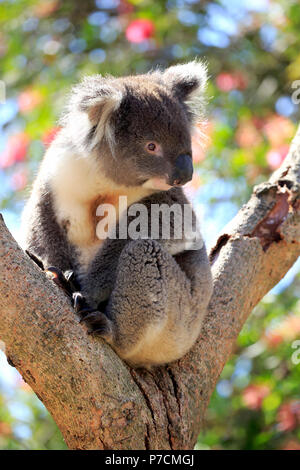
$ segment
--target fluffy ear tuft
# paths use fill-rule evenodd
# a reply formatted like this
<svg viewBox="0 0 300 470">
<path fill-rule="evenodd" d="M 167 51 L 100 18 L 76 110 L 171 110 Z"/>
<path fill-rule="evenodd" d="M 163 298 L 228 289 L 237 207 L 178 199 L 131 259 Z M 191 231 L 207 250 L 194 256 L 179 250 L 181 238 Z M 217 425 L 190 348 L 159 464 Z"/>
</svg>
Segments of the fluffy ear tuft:
<svg viewBox="0 0 300 470">
<path fill-rule="evenodd" d="M 88 143 L 91 148 L 105 137 L 112 148 L 113 144 L 113 131 L 110 124 L 110 118 L 113 112 L 119 107 L 122 100 L 122 92 L 109 84 L 109 80 L 99 75 L 84 78 L 82 82 L 73 88 L 71 94 L 68 107 L 69 113 L 66 114 L 66 121 L 76 119 L 73 113 L 83 113 L 87 116 L 87 120 L 89 129 L 87 137 L 89 141 Z M 70 113 L 73 117 L 70 120 Z M 84 125 L 82 118 L 81 125 Z"/>
<path fill-rule="evenodd" d="M 176 97 L 180 100 L 186 103 L 193 118 L 196 121 L 200 120 L 203 116 L 204 109 L 206 102 L 205 97 L 205 93 L 207 81 L 207 67 L 203 62 L 195 60 L 185 64 L 181 64 L 169 67 L 163 74 L 163 79 L 167 86 L 171 87 L 171 89 Z"/>
<path fill-rule="evenodd" d="M 82 96 L 79 103 L 79 107 L 80 111 L 86 112 L 92 125 L 97 125 L 100 120 L 106 120 L 112 112 L 118 108 L 122 99 L 122 93 L 119 91 L 108 85 L 103 85 L 92 95 L 88 95 Z"/>
</svg>

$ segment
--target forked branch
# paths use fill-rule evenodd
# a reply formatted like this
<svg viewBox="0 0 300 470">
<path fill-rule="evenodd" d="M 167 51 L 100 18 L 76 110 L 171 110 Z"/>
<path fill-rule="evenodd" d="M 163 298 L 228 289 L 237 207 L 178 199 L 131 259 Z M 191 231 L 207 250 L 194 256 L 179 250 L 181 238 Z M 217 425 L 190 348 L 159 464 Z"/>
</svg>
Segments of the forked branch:
<svg viewBox="0 0 300 470">
<path fill-rule="evenodd" d="M 7 229 L 2 218 L 0 222 L 0 339 L 4 342 L 8 359 L 19 371 L 53 416 L 70 448 L 75 449 L 190 449 L 195 444 L 212 391 L 244 323 L 254 307 L 267 292 L 282 278 L 300 255 L 300 131 L 298 130 L 288 156 L 279 170 L 265 183 L 255 188 L 250 200 L 224 230 L 211 253 L 214 282 L 214 294 L 208 310 L 201 336 L 189 354 L 174 364 L 151 371 L 129 369 L 103 340 L 89 336 L 83 326 L 79 325 L 68 299 L 44 274 L 19 247 Z"/>
</svg>

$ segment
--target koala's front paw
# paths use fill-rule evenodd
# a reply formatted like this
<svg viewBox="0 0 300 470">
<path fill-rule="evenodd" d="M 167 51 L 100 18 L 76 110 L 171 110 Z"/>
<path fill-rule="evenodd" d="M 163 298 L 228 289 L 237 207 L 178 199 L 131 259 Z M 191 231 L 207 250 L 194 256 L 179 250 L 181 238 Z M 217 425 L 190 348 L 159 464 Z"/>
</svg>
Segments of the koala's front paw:
<svg viewBox="0 0 300 470">
<path fill-rule="evenodd" d="M 91 334 L 99 335 L 109 343 L 113 342 L 112 341 L 112 323 L 105 314 L 101 312 L 90 307 L 84 296 L 79 292 L 75 292 L 73 295 L 73 305 L 76 313 L 81 316 L 80 323 L 84 322 L 89 328 L 88 333 Z"/>
<path fill-rule="evenodd" d="M 62 288 L 67 295 L 71 297 L 73 294 L 76 289 L 77 291 L 77 285 L 75 280 L 75 276 L 74 272 L 70 270 L 68 271 L 62 272 L 59 268 L 52 266 L 51 266 L 46 269 L 46 272 L 47 276 L 61 288 Z"/>
<path fill-rule="evenodd" d="M 104 313 L 97 311 L 93 311 L 81 319 L 80 322 L 84 322 L 89 328 L 88 334 L 99 335 L 109 343 L 112 343 L 112 323 L 107 317 Z"/>
</svg>

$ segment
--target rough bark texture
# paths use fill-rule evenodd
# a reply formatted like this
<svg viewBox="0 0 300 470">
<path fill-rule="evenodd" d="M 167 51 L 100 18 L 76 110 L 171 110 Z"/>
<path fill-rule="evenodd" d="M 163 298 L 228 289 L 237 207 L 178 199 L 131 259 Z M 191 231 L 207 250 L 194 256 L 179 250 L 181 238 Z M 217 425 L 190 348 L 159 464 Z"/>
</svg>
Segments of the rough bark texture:
<svg viewBox="0 0 300 470">
<path fill-rule="evenodd" d="M 259 301 L 285 274 L 300 255 L 300 131 L 298 131 L 289 154 L 281 168 L 273 174 L 269 182 L 256 187 L 250 200 L 225 229 L 211 253 L 214 278 L 214 292 L 201 335 L 190 353 L 174 364 L 149 371 L 130 369 L 102 340 L 89 336 L 84 326 L 79 324 L 68 300 L 55 284 L 50 281 L 17 245 L 1 220 L 0 229 L 0 337 L 5 343 L 7 356 L 49 410 L 57 423 L 69 447 L 73 449 L 191 449 L 196 441 L 211 394 L 245 320 Z"/>
</svg>

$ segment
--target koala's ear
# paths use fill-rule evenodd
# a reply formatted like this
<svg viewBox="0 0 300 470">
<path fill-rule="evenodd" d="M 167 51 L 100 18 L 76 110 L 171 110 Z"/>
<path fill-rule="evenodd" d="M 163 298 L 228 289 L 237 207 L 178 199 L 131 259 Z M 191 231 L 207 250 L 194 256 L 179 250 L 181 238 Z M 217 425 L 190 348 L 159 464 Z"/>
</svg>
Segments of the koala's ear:
<svg viewBox="0 0 300 470">
<path fill-rule="evenodd" d="M 66 111 L 61 120 L 62 125 L 71 125 L 73 131 L 79 138 L 83 136 L 85 144 L 91 149 L 105 137 L 112 149 L 114 142 L 114 134 L 111 123 L 111 117 L 114 111 L 119 107 L 123 97 L 122 91 L 112 84 L 112 79 L 103 77 L 99 75 L 93 75 L 85 78 L 77 85 L 72 89 Z"/>
<path fill-rule="evenodd" d="M 86 112 L 90 121 L 93 126 L 98 126 L 101 120 L 101 124 L 105 124 L 111 115 L 120 105 L 122 98 L 122 93 L 118 90 L 107 84 L 103 84 L 102 86 L 97 88 L 94 93 L 88 94 L 82 96 L 79 103 L 79 107 L 80 111 Z"/>
<path fill-rule="evenodd" d="M 207 81 L 207 67 L 203 62 L 194 60 L 188 63 L 172 66 L 165 70 L 162 77 L 166 85 L 171 88 L 174 95 L 181 101 L 185 102 L 194 119 L 197 120 L 203 116 L 203 112 L 206 101 L 205 98 L 205 93 Z"/>
</svg>

